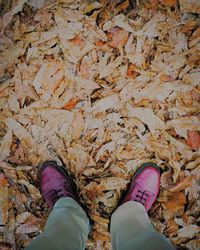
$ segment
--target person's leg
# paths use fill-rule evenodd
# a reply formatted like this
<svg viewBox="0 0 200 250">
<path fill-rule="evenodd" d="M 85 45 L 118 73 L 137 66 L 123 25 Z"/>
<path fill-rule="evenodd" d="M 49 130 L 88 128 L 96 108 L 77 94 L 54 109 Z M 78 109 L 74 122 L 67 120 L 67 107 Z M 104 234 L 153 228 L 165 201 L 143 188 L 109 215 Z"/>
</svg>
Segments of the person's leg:
<svg viewBox="0 0 200 250">
<path fill-rule="evenodd" d="M 28 246 L 25 250 L 64 250 L 62 249 L 69 250 L 80 250 L 85 249 L 85 246 L 89 231 L 89 222 L 88 218 L 86 214 L 79 204 L 73 199 L 69 197 L 63 198 L 58 200 L 55 205 L 49 217 L 43 233 L 39 236 L 34 239 Z"/>
<path fill-rule="evenodd" d="M 113 250 L 139 250 L 143 249 L 148 250 L 170 250 L 174 249 L 166 237 L 156 231 L 152 225 L 150 221 L 147 213 L 143 205 L 138 202 L 133 201 L 129 201 L 118 207 L 116 211 L 113 214 L 111 218 L 111 238 Z"/>
<path fill-rule="evenodd" d="M 127 193 L 123 198 L 120 205 L 117 209 L 113 214 L 111 220 L 111 238 L 113 250 L 138 250 L 142 249 L 149 250 L 169 250 L 174 249 L 166 237 L 156 231 L 152 225 L 147 214 L 153 205 L 158 195 L 160 186 L 160 173 L 159 169 L 156 164 L 151 163 L 147 163 L 142 165 L 136 173 L 131 182 L 129 189 Z"/>
<path fill-rule="evenodd" d="M 41 193 L 44 199 L 52 211 L 49 217 L 43 233 L 31 242 L 26 248 L 26 250 L 81 250 L 85 248 L 85 246 L 89 231 L 89 220 L 86 214 L 80 205 L 70 177 L 65 168 L 58 166 L 54 161 L 48 161 L 43 163 L 40 169 L 38 177 L 40 181 L 40 187 Z"/>
</svg>

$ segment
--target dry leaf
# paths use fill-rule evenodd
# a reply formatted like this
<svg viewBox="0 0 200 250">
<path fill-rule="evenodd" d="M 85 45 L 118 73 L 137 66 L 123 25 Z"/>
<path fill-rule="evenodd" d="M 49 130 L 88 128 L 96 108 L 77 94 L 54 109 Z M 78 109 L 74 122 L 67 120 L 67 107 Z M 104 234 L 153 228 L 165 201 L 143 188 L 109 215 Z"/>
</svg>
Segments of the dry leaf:
<svg viewBox="0 0 200 250">
<path fill-rule="evenodd" d="M 33 144 L 33 139 L 26 129 L 18 122 L 12 118 L 7 118 L 5 121 L 6 124 L 13 133 L 18 137 L 21 142 L 25 144 L 25 146 L 32 148 L 34 143 Z"/>
<path fill-rule="evenodd" d="M 7 242 L 14 248 L 24 248 L 35 235 L 40 233 L 48 215 L 46 207 L 36 186 L 38 163 L 47 160 L 56 160 L 59 164 L 63 163 L 79 181 L 82 199 L 94 223 L 86 248 L 99 249 L 111 249 L 111 244 L 108 229 L 108 219 L 116 207 L 121 193 L 140 164 L 151 161 L 156 162 L 161 169 L 161 191 L 156 204 L 151 214 L 151 218 L 158 231 L 166 234 L 176 248 L 198 249 L 198 207 L 199 149 L 198 145 L 199 121 L 199 102 L 200 98 L 199 85 L 200 73 L 198 69 L 200 57 L 199 53 L 200 29 L 198 25 L 198 1 L 172 0 L 128 1 L 56 1 L 38 2 L 34 0 L 26 1 L 18 0 L 1 3 L 2 13 L 0 20 L 1 31 L 4 35 L 0 37 L 0 92 L 1 120 L 0 124 L 1 162 L 0 167 L 3 174 L 2 178 L 6 184 L 0 187 L 0 212 L 1 228 L 0 241 Z"/>
<path fill-rule="evenodd" d="M 191 226 L 186 226 L 181 229 L 177 230 L 179 231 L 177 232 L 179 237 L 189 238 L 194 236 L 194 235 L 199 233 L 200 229 L 200 227 L 199 227 L 195 225 L 189 225 Z"/>
<path fill-rule="evenodd" d="M 70 110 L 68 111 L 72 110 L 79 101 L 79 98 L 75 97 L 73 97 L 64 105 L 63 109 Z"/>
<path fill-rule="evenodd" d="M 109 46 L 113 47 L 114 48 L 118 48 L 123 47 L 126 43 L 128 39 L 128 33 L 127 31 L 123 29 L 118 27 L 113 27 L 115 28 L 110 29 L 107 35 L 108 37 L 108 42 Z"/>
<path fill-rule="evenodd" d="M 78 140 L 76 139 L 80 138 L 81 135 L 84 128 L 84 121 L 83 116 L 80 112 L 76 112 L 78 113 L 75 113 L 74 119 L 71 126 L 72 126 L 72 130 L 71 135 L 72 133 L 72 139 Z"/>
<path fill-rule="evenodd" d="M 171 7 L 176 5 L 177 4 L 177 0 L 161 0 L 161 4 L 162 3 L 166 6 L 167 6 Z"/>
<path fill-rule="evenodd" d="M 5 14 L 4 15 L 2 19 L 2 27 L 3 25 L 1 33 L 3 33 L 5 28 L 6 28 L 6 27 L 11 21 L 14 15 L 21 11 L 22 11 L 23 7 L 23 5 L 29 0 L 19 0 L 16 6 L 13 7 L 11 11 L 10 11 Z"/>
<path fill-rule="evenodd" d="M 175 217 L 176 216 L 183 214 L 184 210 L 184 206 L 186 203 L 186 199 L 185 195 L 181 192 L 179 193 L 173 193 L 172 196 L 169 197 L 168 201 L 164 202 L 163 201 L 163 206 L 171 216 Z"/>
<path fill-rule="evenodd" d="M 1 225 L 5 225 L 8 221 L 9 211 L 9 204 L 8 187 L 8 182 L 7 178 L 5 178 L 4 174 L 1 173 L 0 176 L 0 221 Z"/>
<path fill-rule="evenodd" d="M 179 0 L 180 4 L 180 5 L 186 13 L 187 12 L 188 12 L 200 14 L 200 5 L 199 1 L 193 0 Z"/>
<path fill-rule="evenodd" d="M 169 190 L 169 191 L 174 192 L 179 192 L 186 189 L 188 187 L 192 186 L 193 182 L 194 176 L 189 176 L 184 179 L 174 187 L 170 189 Z"/>
<path fill-rule="evenodd" d="M 103 98 L 100 100 L 96 102 L 95 103 L 92 108 L 92 111 L 96 113 L 96 112 L 100 112 L 105 111 L 111 108 L 116 109 L 114 108 L 119 108 L 121 107 L 120 102 L 120 100 L 117 94 L 116 94 Z"/>
<path fill-rule="evenodd" d="M 129 105 L 127 105 L 128 113 L 129 116 L 131 117 L 135 117 L 142 121 L 143 123 L 147 125 L 152 133 L 155 133 L 157 129 L 161 129 L 160 130 L 164 129 L 165 126 L 163 121 L 157 116 L 154 113 L 151 109 L 147 108 L 133 108 Z"/>
<path fill-rule="evenodd" d="M 30 195 L 33 199 L 37 199 L 41 198 L 41 195 L 38 189 L 27 181 L 25 180 L 19 180 L 18 183 L 25 186 L 27 188 Z"/>
<path fill-rule="evenodd" d="M 2 143 L 1 141 L 0 152 L 0 161 L 4 161 L 10 154 L 10 150 L 12 142 L 12 131 L 9 129 L 3 138 Z"/>
<path fill-rule="evenodd" d="M 188 137 L 187 141 L 187 145 L 193 149 L 199 149 L 200 147 L 200 135 L 198 131 L 194 131 L 188 130 L 187 135 Z"/>
</svg>

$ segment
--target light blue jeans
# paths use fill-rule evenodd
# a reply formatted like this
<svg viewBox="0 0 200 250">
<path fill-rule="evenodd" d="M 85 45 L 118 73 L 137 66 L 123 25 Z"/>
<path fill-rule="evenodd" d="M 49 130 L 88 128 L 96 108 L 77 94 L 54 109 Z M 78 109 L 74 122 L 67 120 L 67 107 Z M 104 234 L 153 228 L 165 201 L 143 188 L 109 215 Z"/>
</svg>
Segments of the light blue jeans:
<svg viewBox="0 0 200 250">
<path fill-rule="evenodd" d="M 77 202 L 71 198 L 67 197 L 68 198 L 63 198 L 57 201 L 49 217 L 43 233 L 34 239 L 25 249 L 28 250 L 84 250 L 90 228 L 89 220 L 85 212 Z M 111 220 L 111 241 L 113 250 L 170 250 L 174 249 L 166 237 L 156 231 L 152 225 L 146 212 L 143 206 L 137 202 L 131 201 L 125 203 L 119 207 L 117 209 L 113 214 Z"/>
</svg>

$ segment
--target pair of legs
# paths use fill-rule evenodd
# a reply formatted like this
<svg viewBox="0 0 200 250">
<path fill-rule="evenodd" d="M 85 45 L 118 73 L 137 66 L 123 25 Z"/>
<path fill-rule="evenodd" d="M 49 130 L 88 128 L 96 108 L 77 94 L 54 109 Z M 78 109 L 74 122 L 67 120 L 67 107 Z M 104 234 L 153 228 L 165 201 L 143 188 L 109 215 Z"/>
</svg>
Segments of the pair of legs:
<svg viewBox="0 0 200 250">
<path fill-rule="evenodd" d="M 69 177 L 64 170 L 53 162 L 47 162 L 43 164 L 40 173 L 41 192 L 44 198 L 52 210 L 49 217 L 43 233 L 31 242 L 25 250 L 64 250 L 85 249 L 85 246 L 90 228 L 89 220 L 86 214 L 80 205 L 72 187 Z M 156 231 L 150 221 L 147 213 L 152 206 L 159 192 L 160 176 L 158 168 L 153 163 L 148 163 L 141 167 L 132 180 L 129 190 L 122 200 L 121 204 L 113 214 L 111 218 L 111 240 L 113 250 L 151 249 L 154 250 L 174 249 L 166 237 Z"/>
</svg>

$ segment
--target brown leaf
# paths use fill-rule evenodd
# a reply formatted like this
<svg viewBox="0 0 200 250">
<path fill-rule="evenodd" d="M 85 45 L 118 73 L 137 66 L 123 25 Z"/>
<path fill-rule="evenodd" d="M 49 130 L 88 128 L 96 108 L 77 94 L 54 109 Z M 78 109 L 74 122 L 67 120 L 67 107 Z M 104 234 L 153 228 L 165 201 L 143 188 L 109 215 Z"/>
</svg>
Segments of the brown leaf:
<svg viewBox="0 0 200 250">
<path fill-rule="evenodd" d="M 118 48 L 123 47 L 126 43 L 128 39 L 129 33 L 124 29 L 117 27 L 113 27 L 115 28 L 110 29 L 107 35 L 108 37 L 109 43 L 108 41 L 109 46 L 113 47 L 114 48 Z"/>
<path fill-rule="evenodd" d="M 129 0 L 126 0 L 124 1 L 118 5 L 117 5 L 116 9 L 116 13 L 118 13 L 119 12 L 127 9 L 129 5 Z"/>
<path fill-rule="evenodd" d="M 77 97 L 73 97 L 64 105 L 63 109 L 65 109 L 71 111 L 79 101 L 79 98 Z"/>
<path fill-rule="evenodd" d="M 71 42 L 73 46 L 78 46 L 82 47 L 84 44 L 84 42 L 80 35 L 79 34 L 77 35 L 72 39 L 68 40 L 70 41 L 70 44 Z"/>
<path fill-rule="evenodd" d="M 173 186 L 172 176 L 172 172 L 171 171 L 168 171 L 164 172 L 161 176 L 161 186 L 166 189 L 168 190 L 169 189 Z"/>
<path fill-rule="evenodd" d="M 3 139 L 1 143 L 0 150 L 0 161 L 4 161 L 10 154 L 10 150 L 12 142 L 12 131 L 10 130 L 8 130 Z"/>
<path fill-rule="evenodd" d="M 175 222 L 174 220 L 169 220 L 167 223 L 167 227 L 165 231 L 165 233 L 169 236 L 175 236 L 176 235 L 179 228 L 179 227 Z"/>
<path fill-rule="evenodd" d="M 184 209 L 184 205 L 186 204 L 186 198 L 184 193 L 180 192 L 181 193 L 173 193 L 168 199 L 168 201 L 164 202 L 163 202 L 162 206 L 166 209 L 168 213 L 174 216 L 178 215 L 183 213 Z"/>
<path fill-rule="evenodd" d="M 104 194 L 96 182 L 94 182 L 90 183 L 88 186 L 87 184 L 86 190 L 86 194 L 88 198 L 90 201 L 94 201 L 95 199 L 96 198 L 101 196 L 104 195 Z"/>
<path fill-rule="evenodd" d="M 18 122 L 12 118 L 7 118 L 5 122 L 6 124 L 13 132 L 19 139 L 21 141 L 25 144 L 25 146 L 29 147 L 33 147 L 33 139 L 32 137 L 26 129 Z"/>
<path fill-rule="evenodd" d="M 192 186 L 193 182 L 194 176 L 188 176 L 180 182 L 174 187 L 170 189 L 169 190 L 169 191 L 174 192 L 179 192 L 186 189 L 188 187 Z"/>
<path fill-rule="evenodd" d="M 104 225 L 108 225 L 109 224 L 109 220 L 99 216 L 96 215 L 92 215 L 91 213 L 90 217 L 93 221 L 98 222 L 100 224 Z"/>
<path fill-rule="evenodd" d="M 139 72 L 138 74 L 137 69 L 138 69 L 136 65 L 132 64 L 131 64 L 128 69 L 127 73 L 127 77 L 133 79 L 135 79 L 138 75 L 139 77 Z"/>
<path fill-rule="evenodd" d="M 194 131 L 188 130 L 187 134 L 188 138 L 187 141 L 187 145 L 193 149 L 199 149 L 200 147 L 200 136 L 199 131 Z"/>
<path fill-rule="evenodd" d="M 166 6 L 167 6 L 171 7 L 176 5 L 177 4 L 177 0 L 161 0 L 161 3 L 165 5 Z"/>
<path fill-rule="evenodd" d="M 104 241 L 109 241 L 110 240 L 110 236 L 107 234 L 103 234 L 96 231 L 94 231 L 93 236 L 95 240 Z"/>
<path fill-rule="evenodd" d="M 9 204 L 8 189 L 8 182 L 6 177 L 1 172 L 0 177 L 0 224 L 1 224 L 5 225 L 8 221 Z"/>
</svg>

